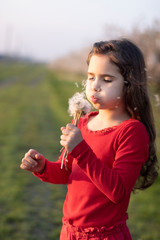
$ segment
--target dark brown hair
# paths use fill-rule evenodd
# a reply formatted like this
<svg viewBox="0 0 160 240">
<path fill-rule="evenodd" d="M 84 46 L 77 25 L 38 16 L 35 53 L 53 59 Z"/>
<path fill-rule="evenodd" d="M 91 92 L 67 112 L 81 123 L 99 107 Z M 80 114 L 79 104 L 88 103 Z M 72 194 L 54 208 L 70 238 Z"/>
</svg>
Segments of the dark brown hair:
<svg viewBox="0 0 160 240">
<path fill-rule="evenodd" d="M 140 175 L 134 188 L 134 190 L 139 189 L 145 189 L 152 185 L 158 175 L 158 162 L 156 154 L 155 143 L 156 134 L 155 130 L 153 114 L 148 92 L 147 87 L 147 83 L 146 68 L 144 59 L 143 55 L 141 51 L 134 43 L 127 39 L 122 39 L 120 40 L 102 41 L 94 44 L 92 49 L 87 58 L 87 62 L 89 65 L 90 60 L 93 55 L 107 55 L 114 64 L 118 66 L 120 72 L 124 79 L 124 98 L 126 110 L 130 115 L 131 117 L 140 121 L 144 124 L 147 130 L 149 137 L 149 157 L 146 162 L 143 166 L 141 170 Z"/>
</svg>

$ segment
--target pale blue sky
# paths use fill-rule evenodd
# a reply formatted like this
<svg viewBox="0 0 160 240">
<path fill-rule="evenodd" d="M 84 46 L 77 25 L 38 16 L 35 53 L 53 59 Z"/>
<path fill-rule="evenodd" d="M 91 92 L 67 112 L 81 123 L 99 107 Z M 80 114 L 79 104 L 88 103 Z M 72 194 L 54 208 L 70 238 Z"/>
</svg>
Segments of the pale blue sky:
<svg viewBox="0 0 160 240">
<path fill-rule="evenodd" d="M 50 61 L 65 54 L 79 50 L 98 40 L 104 40 L 105 34 L 105 29 L 107 25 L 114 25 L 123 28 L 126 32 L 133 28 L 132 27 L 136 26 L 140 28 L 147 27 L 151 27 L 155 19 L 160 20 L 160 0 L 99 0 L 20 0 L 0 0 L 0 53 L 6 52 L 10 54 L 17 53 L 21 55 L 30 55 L 37 59 L 46 61 Z"/>
</svg>

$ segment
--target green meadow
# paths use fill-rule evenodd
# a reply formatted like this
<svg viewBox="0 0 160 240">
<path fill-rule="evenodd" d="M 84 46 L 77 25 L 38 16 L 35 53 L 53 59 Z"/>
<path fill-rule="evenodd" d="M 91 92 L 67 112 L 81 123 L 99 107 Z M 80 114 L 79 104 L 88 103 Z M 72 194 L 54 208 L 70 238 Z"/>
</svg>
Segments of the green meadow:
<svg viewBox="0 0 160 240">
<path fill-rule="evenodd" d="M 20 169 L 21 160 L 26 152 L 31 148 L 35 149 L 41 153 L 47 158 L 52 161 L 56 161 L 60 153 L 60 127 L 71 121 L 67 111 L 68 105 L 68 99 L 77 91 L 81 91 L 81 82 L 85 77 L 84 75 L 52 71 L 40 64 L 32 64 L 5 62 L 0 62 L 0 174 L 1 178 L 0 185 L 0 240 L 58 240 L 61 227 L 62 209 L 67 187 L 64 185 L 54 185 L 42 182 L 31 173 Z M 130 228 L 133 240 L 160 240 L 160 205 L 160 178 L 158 178 L 155 184 L 149 189 L 132 195 L 129 210 L 129 219 L 128 224 Z M 154 99 L 154 94 L 158 94 L 151 85 L 150 92 L 156 121 L 157 135 L 157 146 L 160 146 L 160 106 L 156 106 Z M 79 83 L 79 89 L 75 83 Z M 160 159 L 160 152 L 158 152 L 159 157 Z"/>
</svg>

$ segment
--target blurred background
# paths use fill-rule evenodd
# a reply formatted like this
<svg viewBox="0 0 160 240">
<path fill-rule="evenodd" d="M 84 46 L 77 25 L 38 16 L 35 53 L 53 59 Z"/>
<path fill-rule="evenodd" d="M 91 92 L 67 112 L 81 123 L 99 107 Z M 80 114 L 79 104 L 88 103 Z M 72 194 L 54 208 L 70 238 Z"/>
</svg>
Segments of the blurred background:
<svg viewBox="0 0 160 240">
<path fill-rule="evenodd" d="M 0 201 L 0 239 L 5 240 L 15 239 L 20 240 L 58 240 L 61 227 L 62 209 L 66 191 L 66 186 L 53 185 L 41 182 L 30 173 L 21 170 L 19 166 L 23 155 L 31 148 L 36 149 L 52 161 L 57 161 L 61 147 L 59 143 L 61 126 L 71 121 L 67 113 L 68 105 L 68 99 L 77 91 L 82 91 L 81 82 L 85 79 L 87 70 L 86 59 L 88 53 L 95 41 L 107 40 L 115 38 L 126 37 L 138 44 L 145 56 L 147 68 L 149 92 L 154 114 L 157 133 L 157 154 L 160 159 L 160 46 L 160 0 L 137 0 L 131 1 L 123 0 L 119 1 L 113 0 L 83 0 L 79 1 L 69 0 L 44 0 L 0 0 L 0 174 L 1 178 L 0 185 L 1 196 Z M 159 205 L 160 199 L 159 188 L 160 178 L 158 178 L 153 186 L 145 191 L 132 194 L 129 210 L 129 219 L 128 224 L 130 228 L 133 240 L 160 240 L 160 210 Z"/>
</svg>

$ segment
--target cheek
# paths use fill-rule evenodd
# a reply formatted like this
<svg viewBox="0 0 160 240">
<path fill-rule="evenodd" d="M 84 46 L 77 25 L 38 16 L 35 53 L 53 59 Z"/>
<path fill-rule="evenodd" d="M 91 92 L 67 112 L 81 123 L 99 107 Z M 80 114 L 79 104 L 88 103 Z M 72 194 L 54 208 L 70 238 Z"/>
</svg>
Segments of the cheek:
<svg viewBox="0 0 160 240">
<path fill-rule="evenodd" d="M 118 87 L 110 88 L 106 89 L 105 93 L 106 97 L 106 99 L 110 100 L 114 100 L 112 101 L 119 99 L 121 99 L 123 96 L 123 88 L 120 86 L 116 86 Z"/>
</svg>

